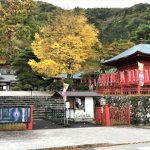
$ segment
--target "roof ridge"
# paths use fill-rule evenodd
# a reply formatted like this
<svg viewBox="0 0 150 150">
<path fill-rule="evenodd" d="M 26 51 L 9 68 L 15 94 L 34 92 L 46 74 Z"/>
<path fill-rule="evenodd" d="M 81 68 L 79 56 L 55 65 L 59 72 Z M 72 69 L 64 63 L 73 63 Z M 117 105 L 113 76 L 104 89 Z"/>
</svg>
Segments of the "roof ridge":
<svg viewBox="0 0 150 150">
<path fill-rule="evenodd" d="M 142 44 L 135 45 L 127 50 L 117 55 L 112 58 L 109 59 L 103 62 L 105 63 L 102 64 L 107 64 L 107 63 L 115 61 L 120 59 L 125 58 L 134 54 L 137 52 L 142 52 L 140 53 L 148 54 L 149 56 L 150 52 L 150 44 L 144 44 L 140 43 Z"/>
</svg>

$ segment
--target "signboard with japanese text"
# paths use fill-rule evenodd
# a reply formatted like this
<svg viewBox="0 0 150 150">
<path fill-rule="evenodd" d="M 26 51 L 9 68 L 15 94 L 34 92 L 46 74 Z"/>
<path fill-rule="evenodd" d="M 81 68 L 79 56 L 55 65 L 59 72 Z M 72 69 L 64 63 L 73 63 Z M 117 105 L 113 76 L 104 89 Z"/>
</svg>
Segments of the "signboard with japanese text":
<svg viewBox="0 0 150 150">
<path fill-rule="evenodd" d="M 8 108 L 4 107 L 6 108 L 0 108 L 0 123 L 25 123 L 30 122 L 30 108 L 28 107 L 16 107 Z"/>
</svg>

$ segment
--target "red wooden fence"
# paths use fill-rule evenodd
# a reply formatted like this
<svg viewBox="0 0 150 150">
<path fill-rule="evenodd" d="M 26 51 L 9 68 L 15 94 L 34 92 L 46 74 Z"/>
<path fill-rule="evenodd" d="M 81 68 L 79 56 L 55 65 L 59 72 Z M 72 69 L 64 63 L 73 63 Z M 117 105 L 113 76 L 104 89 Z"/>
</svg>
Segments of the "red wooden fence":
<svg viewBox="0 0 150 150">
<path fill-rule="evenodd" d="M 109 108 L 110 114 L 110 119 L 111 125 L 129 125 L 130 123 L 130 114 L 129 116 L 130 112 L 130 108 L 129 107 L 125 107 L 121 106 L 123 107 L 111 107 Z"/>
<path fill-rule="evenodd" d="M 99 124 L 101 124 L 105 126 L 118 125 L 130 125 L 130 107 L 109 107 L 107 103 L 105 106 L 101 107 L 96 107 L 95 114 L 95 122 Z"/>
<path fill-rule="evenodd" d="M 95 119 L 96 123 L 100 123 L 100 125 L 103 121 L 102 122 L 103 116 L 103 107 L 96 107 L 95 112 Z"/>
</svg>

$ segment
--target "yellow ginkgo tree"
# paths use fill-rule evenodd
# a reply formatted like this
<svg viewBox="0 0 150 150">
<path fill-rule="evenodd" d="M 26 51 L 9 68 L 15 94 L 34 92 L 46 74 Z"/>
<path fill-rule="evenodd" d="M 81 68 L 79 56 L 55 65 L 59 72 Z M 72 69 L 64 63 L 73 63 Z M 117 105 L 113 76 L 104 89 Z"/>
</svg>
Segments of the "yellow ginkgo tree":
<svg viewBox="0 0 150 150">
<path fill-rule="evenodd" d="M 95 57 L 95 45 L 100 45 L 99 41 L 98 40 L 98 31 L 94 26 L 89 24 L 86 19 L 85 16 L 81 15 L 76 15 L 69 13 L 63 13 L 55 18 L 55 20 L 50 24 L 43 28 L 40 32 L 35 34 L 35 39 L 32 45 L 33 52 L 37 57 L 39 61 L 31 60 L 28 62 L 33 69 L 34 70 L 38 72 L 47 76 L 52 77 L 56 76 L 59 74 L 64 73 L 70 75 L 72 75 L 80 71 L 87 60 L 92 59 Z"/>
</svg>

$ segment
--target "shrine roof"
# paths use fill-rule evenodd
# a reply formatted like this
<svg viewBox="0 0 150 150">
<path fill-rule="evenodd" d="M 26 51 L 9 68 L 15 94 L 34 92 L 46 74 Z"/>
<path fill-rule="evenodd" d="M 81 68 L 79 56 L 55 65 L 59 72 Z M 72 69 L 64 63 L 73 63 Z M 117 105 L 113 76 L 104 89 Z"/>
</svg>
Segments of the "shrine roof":
<svg viewBox="0 0 150 150">
<path fill-rule="evenodd" d="M 8 75 L 0 75 L 0 82 L 16 82 L 17 80 L 17 76 L 13 75 L 12 75 L 6 74 Z"/>
<path fill-rule="evenodd" d="M 24 96 L 30 96 L 37 97 L 38 96 L 45 97 L 49 96 L 50 98 L 53 94 L 53 93 L 49 91 L 0 91 L 0 97 L 3 96 L 15 96 L 19 97 Z"/>
<path fill-rule="evenodd" d="M 81 79 L 81 73 L 78 73 L 73 75 L 73 79 Z M 56 77 L 57 78 L 67 78 L 67 74 L 61 74 Z"/>
<path fill-rule="evenodd" d="M 137 53 L 147 54 L 150 55 L 150 44 L 139 44 L 137 45 L 136 45 L 123 52 L 116 56 L 108 60 L 104 61 L 103 65 L 104 64 L 107 64 L 113 62 L 126 58 Z"/>
<path fill-rule="evenodd" d="M 101 96 L 97 93 L 92 91 L 67 91 L 66 94 L 68 97 L 99 97 Z M 62 96 L 62 91 L 57 91 L 56 95 L 57 93 Z"/>
</svg>

